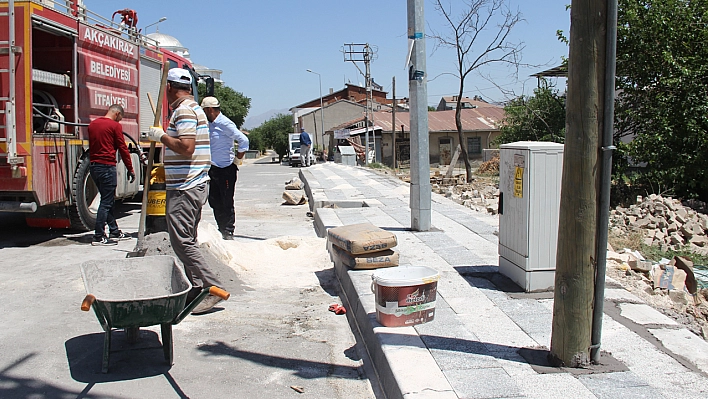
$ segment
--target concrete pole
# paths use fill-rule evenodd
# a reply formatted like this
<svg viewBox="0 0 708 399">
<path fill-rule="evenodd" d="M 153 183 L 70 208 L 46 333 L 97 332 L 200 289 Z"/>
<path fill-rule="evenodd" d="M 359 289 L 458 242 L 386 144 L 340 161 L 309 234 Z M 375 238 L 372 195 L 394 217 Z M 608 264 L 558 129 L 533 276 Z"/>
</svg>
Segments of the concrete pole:
<svg viewBox="0 0 708 399">
<path fill-rule="evenodd" d="M 407 0 L 408 28 L 408 38 L 414 41 L 409 71 L 410 117 L 411 130 L 410 151 L 411 157 L 410 162 L 411 180 L 410 197 L 411 219 L 411 228 L 415 231 L 429 231 L 431 226 L 431 197 L 428 126 L 427 91 L 425 37 L 424 0 Z"/>
<path fill-rule="evenodd" d="M 393 149 L 392 155 L 393 159 L 392 166 L 395 171 L 397 167 L 396 162 L 396 148 L 397 150 L 396 143 L 396 106 L 397 108 L 396 99 L 396 90 L 395 75 L 392 80 L 392 123 L 392 151 Z"/>
<path fill-rule="evenodd" d="M 365 77 L 365 95 L 366 99 L 365 106 L 365 147 L 366 145 L 365 154 L 365 165 L 368 166 L 369 164 L 369 160 L 368 156 L 369 152 L 369 118 L 370 120 L 369 111 L 369 94 L 371 85 L 370 84 L 370 69 L 369 50 L 368 44 L 364 47 Z"/>
</svg>

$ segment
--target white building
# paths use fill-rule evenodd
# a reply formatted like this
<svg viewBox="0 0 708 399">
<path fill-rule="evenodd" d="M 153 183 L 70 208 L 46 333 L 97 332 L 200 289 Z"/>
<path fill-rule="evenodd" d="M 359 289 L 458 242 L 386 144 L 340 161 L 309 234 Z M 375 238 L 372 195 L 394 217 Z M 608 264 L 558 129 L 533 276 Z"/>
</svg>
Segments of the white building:
<svg viewBox="0 0 708 399">
<path fill-rule="evenodd" d="M 149 38 L 158 42 L 159 46 L 175 53 L 191 61 L 189 50 L 177 39 L 175 37 L 159 32 L 155 32 L 147 35 L 145 35 Z M 222 70 L 210 68 L 199 64 L 193 63 L 194 70 L 200 75 L 204 75 L 211 76 L 215 82 L 224 84 L 224 82 L 221 78 Z"/>
</svg>

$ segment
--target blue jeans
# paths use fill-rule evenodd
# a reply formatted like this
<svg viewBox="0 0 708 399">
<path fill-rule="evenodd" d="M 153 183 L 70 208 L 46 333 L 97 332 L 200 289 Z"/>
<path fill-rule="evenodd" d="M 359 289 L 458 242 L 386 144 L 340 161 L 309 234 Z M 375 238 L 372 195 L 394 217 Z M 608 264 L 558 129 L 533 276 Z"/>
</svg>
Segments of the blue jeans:
<svg viewBox="0 0 708 399">
<path fill-rule="evenodd" d="M 97 214 L 95 228 L 95 238 L 100 238 L 105 236 L 105 227 L 108 223 L 110 233 L 118 233 L 119 229 L 114 216 L 113 211 L 115 200 L 115 192 L 117 184 L 117 177 L 116 166 L 112 166 L 98 163 L 91 163 L 90 168 L 91 176 L 95 183 L 101 196 L 100 203 Z"/>
</svg>

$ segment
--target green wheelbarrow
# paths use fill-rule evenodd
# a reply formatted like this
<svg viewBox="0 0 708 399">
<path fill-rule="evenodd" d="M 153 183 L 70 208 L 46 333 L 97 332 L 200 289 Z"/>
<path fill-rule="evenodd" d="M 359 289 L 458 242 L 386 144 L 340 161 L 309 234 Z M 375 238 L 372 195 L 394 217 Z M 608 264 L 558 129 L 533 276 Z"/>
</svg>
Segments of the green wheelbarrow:
<svg viewBox="0 0 708 399">
<path fill-rule="evenodd" d="M 209 294 L 217 296 L 225 300 L 231 295 L 222 289 L 213 286 L 202 290 L 191 302 L 187 303 L 187 298 L 192 286 L 187 278 L 183 269 L 172 256 L 150 256 L 144 257 L 102 261 L 86 261 L 80 266 L 87 294 L 81 305 L 81 310 L 86 311 L 93 309 L 105 333 L 102 368 L 103 374 L 108 372 L 111 343 L 111 333 L 113 329 L 125 329 L 128 342 L 136 342 L 139 336 L 139 328 L 157 325 L 161 326 L 162 345 L 165 359 L 170 366 L 173 362 L 172 325 L 178 324 Z"/>
</svg>

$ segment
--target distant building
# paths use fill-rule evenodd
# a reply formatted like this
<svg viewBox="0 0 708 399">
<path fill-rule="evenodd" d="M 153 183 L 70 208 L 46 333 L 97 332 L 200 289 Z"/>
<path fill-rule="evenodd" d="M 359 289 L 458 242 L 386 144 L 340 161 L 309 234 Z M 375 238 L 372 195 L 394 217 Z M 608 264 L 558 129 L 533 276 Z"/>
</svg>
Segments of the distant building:
<svg viewBox="0 0 708 399">
<path fill-rule="evenodd" d="M 338 125 L 360 115 L 364 115 L 366 102 L 366 87 L 350 84 L 346 84 L 344 89 L 335 92 L 330 88 L 330 93 L 306 102 L 291 108 L 290 111 L 293 115 L 294 132 L 299 132 L 301 127 L 307 128 L 309 133 L 315 134 L 312 142 L 320 146 L 323 142 L 323 134 Z M 372 85 L 373 112 L 390 109 L 391 100 L 386 98 L 387 93 L 381 90 L 379 85 Z M 324 107 L 324 128 L 320 117 L 321 102 Z M 330 112 L 328 106 L 338 104 Z M 353 115 L 352 112 L 359 112 Z"/>
<path fill-rule="evenodd" d="M 149 38 L 156 41 L 160 47 L 164 48 L 192 61 L 191 60 L 189 50 L 176 38 L 170 35 L 159 32 L 156 32 L 146 35 Z M 193 63 L 194 70 L 197 74 L 211 76 L 215 82 L 224 84 L 224 82 L 221 78 L 222 70 L 210 68 L 199 64 Z"/>
<path fill-rule="evenodd" d="M 471 109 L 480 107 L 495 106 L 484 101 L 481 96 L 475 96 L 472 98 L 466 97 L 462 97 L 461 102 L 461 107 L 464 109 Z M 452 110 L 456 109 L 458 96 L 451 96 L 447 97 L 442 97 L 437 107 L 436 111 L 441 111 Z"/>
<path fill-rule="evenodd" d="M 404 165 L 410 160 L 410 113 L 406 112 L 396 113 L 395 126 L 390 111 L 374 112 L 373 119 L 374 124 L 369 123 L 370 140 L 373 139 L 377 160 L 389 166 L 393 166 L 393 152 L 395 147 L 397 166 Z M 494 139 L 500 134 L 499 125 L 504 118 L 505 113 L 503 108 L 492 104 L 486 106 L 464 109 L 461 114 L 465 147 L 471 160 L 481 160 L 485 149 L 489 149 Z M 455 120 L 455 111 L 436 111 L 428 113 L 429 145 L 429 160 L 432 165 L 449 165 L 459 141 Z M 365 140 L 365 134 L 367 130 L 364 126 L 363 116 L 335 126 L 332 130 L 349 129 L 349 134 L 354 141 L 363 144 Z M 327 134 L 328 139 L 333 140 L 329 130 Z M 394 128 L 395 130 L 395 145 L 394 142 Z"/>
<path fill-rule="evenodd" d="M 200 75 L 204 75 L 209 76 L 213 78 L 215 82 L 224 84 L 224 82 L 221 78 L 222 70 L 210 68 L 199 64 L 193 63 L 194 70 Z"/>
</svg>

